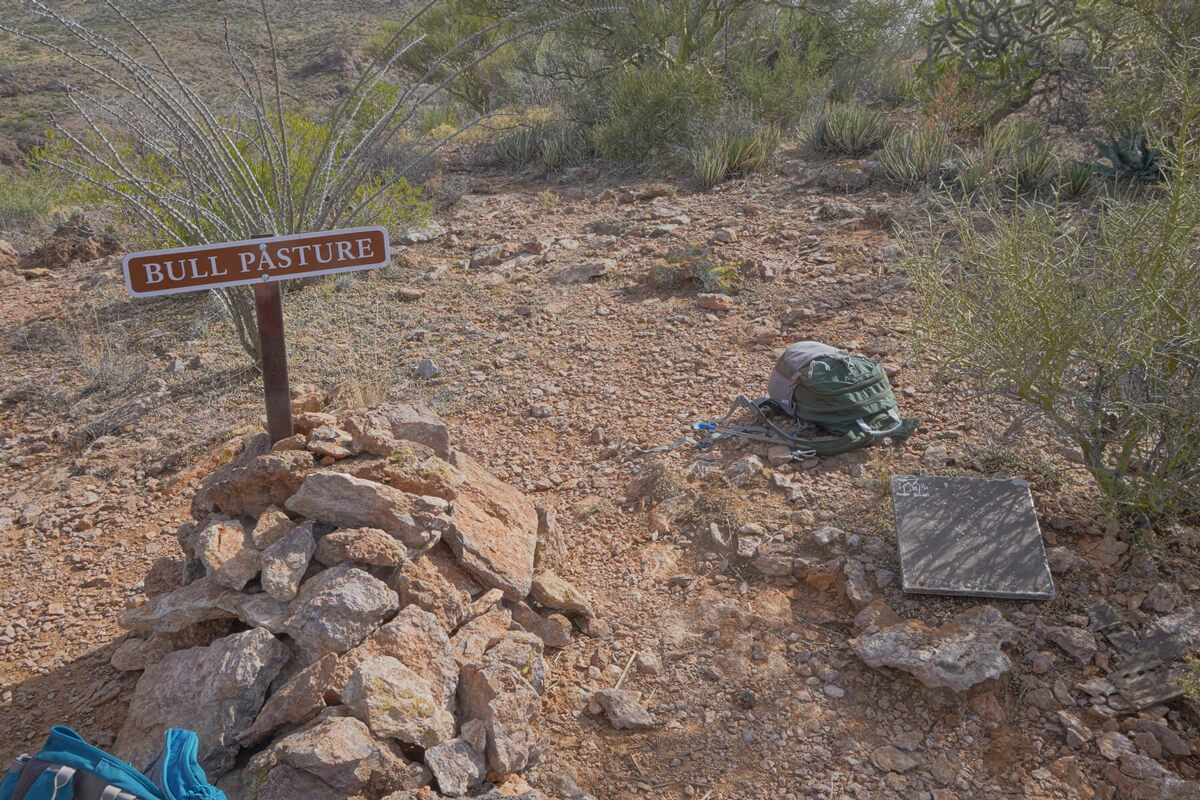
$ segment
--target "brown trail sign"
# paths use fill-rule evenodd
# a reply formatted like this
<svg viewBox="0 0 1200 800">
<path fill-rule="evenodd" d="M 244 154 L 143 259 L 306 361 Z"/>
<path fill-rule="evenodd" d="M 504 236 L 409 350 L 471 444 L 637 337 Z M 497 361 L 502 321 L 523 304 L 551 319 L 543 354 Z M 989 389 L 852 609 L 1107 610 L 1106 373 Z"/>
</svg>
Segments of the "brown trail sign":
<svg viewBox="0 0 1200 800">
<path fill-rule="evenodd" d="M 153 296 L 337 273 L 386 266 L 390 257 L 389 242 L 386 230 L 380 226 L 311 233 L 267 237 L 235 242 L 136 253 L 124 256 L 123 265 L 127 289 L 135 296 Z"/>
<path fill-rule="evenodd" d="M 291 412 L 279 281 L 283 280 L 384 267 L 390 262 L 389 239 L 385 228 L 374 226 L 312 233 L 277 236 L 261 235 L 250 240 L 128 254 L 122 261 L 127 288 L 132 295 L 141 297 L 162 295 L 250 284 L 254 289 L 262 362 L 268 429 L 272 443 L 292 435 Z"/>
</svg>

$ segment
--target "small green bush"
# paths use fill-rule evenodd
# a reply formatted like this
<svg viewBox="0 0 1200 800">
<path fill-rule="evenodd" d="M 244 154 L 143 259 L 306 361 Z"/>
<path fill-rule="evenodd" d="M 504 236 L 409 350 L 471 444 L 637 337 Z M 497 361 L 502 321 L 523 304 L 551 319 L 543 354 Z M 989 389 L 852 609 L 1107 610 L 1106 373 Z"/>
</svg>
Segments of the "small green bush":
<svg viewBox="0 0 1200 800">
<path fill-rule="evenodd" d="M 963 197 L 968 198 L 973 196 L 988 183 L 991 173 L 990 166 L 976 155 L 964 153 L 960 161 L 958 169 L 954 179 L 954 186 Z"/>
<path fill-rule="evenodd" d="M 417 127 L 420 134 L 427 135 L 432 131 L 442 126 L 457 127 L 459 123 L 453 107 L 443 106 L 425 110 L 422 115 Z"/>
<path fill-rule="evenodd" d="M 21 176 L 12 171 L 5 169 L 0 171 L 0 231 L 24 231 L 42 227 L 50 222 L 55 208 L 66 200 L 67 191 L 62 178 L 57 174 L 41 169 L 32 169 L 27 175 Z"/>
<path fill-rule="evenodd" d="M 605 99 L 604 120 L 591 130 L 595 147 L 600 154 L 615 161 L 630 164 L 642 163 L 663 155 L 670 149 L 689 146 L 693 131 L 714 117 L 724 97 L 724 90 L 719 79 L 700 67 L 645 66 L 640 68 L 628 68 L 614 79 Z"/>
<path fill-rule="evenodd" d="M 1060 196 L 1069 199 L 1075 199 L 1083 196 L 1089 192 L 1096 169 L 1094 164 L 1081 161 L 1066 161 L 1060 165 L 1058 177 L 1058 189 Z"/>
<path fill-rule="evenodd" d="M 780 132 L 773 126 L 767 126 L 757 130 L 737 130 L 724 133 L 709 143 L 693 147 L 691 155 L 693 170 L 698 182 L 705 188 L 710 188 L 730 176 L 759 171 L 766 165 L 778 146 Z"/>
<path fill-rule="evenodd" d="M 585 160 L 591 149 L 586 136 L 577 126 L 557 120 L 545 120 L 522 126 L 504 135 L 490 146 L 491 161 L 506 168 L 515 169 L 534 163 L 549 171 L 557 171 L 570 166 L 577 166 Z"/>
<path fill-rule="evenodd" d="M 1010 177 L 1013 190 L 1019 194 L 1032 194 L 1042 188 L 1056 175 L 1057 163 L 1051 143 L 1045 139 L 1026 144 L 1012 155 Z"/>
<path fill-rule="evenodd" d="M 947 132 L 942 127 L 925 127 L 917 129 L 898 132 L 889 137 L 879 154 L 880 165 L 888 179 L 904 187 L 912 187 L 923 183 L 936 168 L 948 152 L 950 144 Z"/>
<path fill-rule="evenodd" d="M 946 366 L 984 391 L 1009 398 L 1042 415 L 1082 453 L 1085 465 L 1115 509 L 1140 524 L 1166 516 L 1200 519 L 1200 292 L 1200 264 L 1195 249 L 1200 236 L 1200 147 L 1195 139 L 1175 157 L 1163 191 L 1115 199 L 1097 215 L 1034 203 L 988 205 L 981 209 L 951 208 L 952 238 L 931 231 L 926 248 L 908 266 L 922 305 L 921 329 Z M 1195 105 L 1187 123 L 1200 122 L 1200 104 Z M 923 242 L 914 239 L 906 249 L 921 252 Z M 953 251 L 943 243 L 955 239 Z"/>
<path fill-rule="evenodd" d="M 780 43 L 771 60 L 765 60 L 755 53 L 753 57 L 744 56 L 732 65 L 731 70 L 734 84 L 744 103 L 759 119 L 788 128 L 799 122 L 807 112 L 813 100 L 827 83 L 826 73 L 829 57 L 826 51 L 814 43 L 801 51 L 788 41 Z"/>
<path fill-rule="evenodd" d="M 809 145 L 818 152 L 833 155 L 861 156 L 878 149 L 890 133 L 891 127 L 880 113 L 852 103 L 830 105 L 819 118 L 810 134 Z"/>
</svg>

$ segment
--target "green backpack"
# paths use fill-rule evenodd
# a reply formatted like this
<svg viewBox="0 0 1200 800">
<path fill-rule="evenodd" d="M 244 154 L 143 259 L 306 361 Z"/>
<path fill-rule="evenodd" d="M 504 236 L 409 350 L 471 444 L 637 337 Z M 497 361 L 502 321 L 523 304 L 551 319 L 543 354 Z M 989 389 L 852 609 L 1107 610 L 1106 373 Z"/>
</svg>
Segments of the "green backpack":
<svg viewBox="0 0 1200 800">
<path fill-rule="evenodd" d="M 772 403 L 768 405 L 793 417 L 802 425 L 800 430 L 785 434 L 794 441 L 795 449 L 812 451 L 819 455 L 832 455 L 849 451 L 888 438 L 895 440 L 908 438 L 919 424 L 913 419 L 905 420 L 900 416 L 895 397 L 884 368 L 875 362 L 862 356 L 842 352 L 816 342 L 800 342 L 788 348 L 778 362 L 769 382 Z"/>
<path fill-rule="evenodd" d="M 718 419 L 694 423 L 692 429 L 704 436 L 698 440 L 686 437 L 670 445 L 650 449 L 636 448 L 641 453 L 668 451 L 684 443 L 705 447 L 729 437 L 789 446 L 795 458 L 836 455 L 888 439 L 899 441 L 911 436 L 919 420 L 902 418 L 884 368 L 867 358 L 837 350 L 820 342 L 805 341 L 793 344 L 784 351 L 768 381 L 769 399 L 752 401 L 740 394 L 726 415 Z M 743 409 L 751 411 L 756 419 L 752 425 L 732 425 L 727 422 Z M 790 418 L 796 427 L 778 424 L 769 412 Z"/>
</svg>

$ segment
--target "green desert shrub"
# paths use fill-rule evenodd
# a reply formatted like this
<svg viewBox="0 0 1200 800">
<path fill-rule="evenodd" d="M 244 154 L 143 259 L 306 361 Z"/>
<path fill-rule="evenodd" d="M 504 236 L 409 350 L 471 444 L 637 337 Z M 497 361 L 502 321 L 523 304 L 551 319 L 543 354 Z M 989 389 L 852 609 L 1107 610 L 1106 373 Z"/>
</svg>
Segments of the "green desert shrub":
<svg viewBox="0 0 1200 800">
<path fill-rule="evenodd" d="M 828 53 L 815 42 L 801 49 L 785 39 L 778 43 L 770 55 L 764 56 L 754 51 L 742 54 L 731 66 L 733 84 L 745 105 L 761 120 L 787 128 L 794 126 L 804 117 L 813 101 L 827 84 Z"/>
<path fill-rule="evenodd" d="M 55 208 L 64 203 L 67 193 L 62 176 L 45 169 L 33 168 L 25 176 L 8 169 L 0 169 L 0 232 L 10 232 L 27 231 L 45 226 L 52 220 Z"/>
<path fill-rule="evenodd" d="M 1086 162 L 1074 160 L 1063 162 L 1059 167 L 1057 184 L 1060 197 L 1067 199 L 1076 199 L 1084 196 L 1090 191 L 1093 178 L 1096 172 L 1096 165 Z"/>
<path fill-rule="evenodd" d="M 1013 190 L 1019 194 L 1031 194 L 1046 186 L 1057 173 L 1057 160 L 1054 154 L 1052 144 L 1047 140 L 1038 140 L 1029 143 L 1014 152 L 1011 156 L 1009 177 Z"/>
<path fill-rule="evenodd" d="M 521 126 L 505 134 L 489 146 L 491 162 L 511 169 L 535 164 L 551 172 L 581 164 L 591 152 L 585 133 L 577 126 L 561 120 L 544 120 Z"/>
<path fill-rule="evenodd" d="M 828 106 L 817 120 L 809 136 L 810 147 L 818 152 L 831 155 L 861 156 L 878 149 L 890 133 L 890 125 L 880 113 L 854 103 L 842 103 Z"/>
<path fill-rule="evenodd" d="M 620 163 L 637 164 L 665 155 L 670 149 L 684 147 L 690 143 L 693 129 L 715 116 L 724 98 L 724 88 L 717 78 L 701 67 L 648 67 L 626 69 L 614 79 L 604 98 L 603 121 L 592 128 L 591 134 L 596 150 L 602 155 Z"/>
<path fill-rule="evenodd" d="M 941 127 L 924 127 L 913 130 L 895 132 L 888 138 L 879 154 L 882 170 L 889 180 L 905 187 L 912 187 L 923 183 L 938 166 L 949 150 L 950 144 L 947 132 Z"/>
<path fill-rule="evenodd" d="M 1193 104 L 1176 141 L 1180 143 L 1161 191 L 1118 197 L 1097 214 L 1037 203 L 997 204 L 949 212 L 954 235 L 912 240 L 908 249 L 922 251 L 908 265 L 922 304 L 921 332 L 946 366 L 987 392 L 1009 398 L 1040 414 L 1082 453 L 1084 464 L 1115 509 L 1139 520 L 1167 517 L 1200 518 L 1200 291 L 1200 258 L 1196 258 L 1200 227 L 1200 102 Z"/>
<path fill-rule="evenodd" d="M 724 132 L 711 141 L 692 147 L 691 158 L 694 175 L 703 187 L 709 188 L 731 176 L 750 173 L 763 169 L 777 148 L 779 140 L 779 129 L 769 125 L 755 130 L 736 130 Z"/>
</svg>

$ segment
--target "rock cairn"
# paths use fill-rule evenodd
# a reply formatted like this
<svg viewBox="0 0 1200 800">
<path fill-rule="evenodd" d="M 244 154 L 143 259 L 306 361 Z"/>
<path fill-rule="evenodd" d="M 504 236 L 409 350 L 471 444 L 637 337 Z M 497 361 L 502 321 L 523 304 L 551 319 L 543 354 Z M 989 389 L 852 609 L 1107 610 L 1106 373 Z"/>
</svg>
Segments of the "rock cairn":
<svg viewBox="0 0 1200 800">
<path fill-rule="evenodd" d="M 534 572 L 540 514 L 526 497 L 450 446 L 446 424 L 420 405 L 385 405 L 337 417 L 314 410 L 320 398 L 294 401 L 296 435 L 270 447 L 265 436 L 253 438 L 241 455 L 203 480 L 191 505 L 193 519 L 176 533 L 185 557 L 182 586 L 121 613 L 120 623 L 133 633 L 115 651 L 112 664 L 121 670 L 143 670 L 114 750 L 137 765 L 152 759 L 168 726 L 195 730 L 200 738 L 200 764 L 231 795 L 253 800 L 490 796 L 492 783 L 508 780 L 538 761 L 538 718 L 548 673 L 543 651 L 569 643 L 573 618 L 585 624 L 593 609 L 581 592 L 551 572 Z M 553 522 L 552 514 L 541 514 L 542 535 Z M 533 789 L 519 797 L 542 797 Z"/>
</svg>

